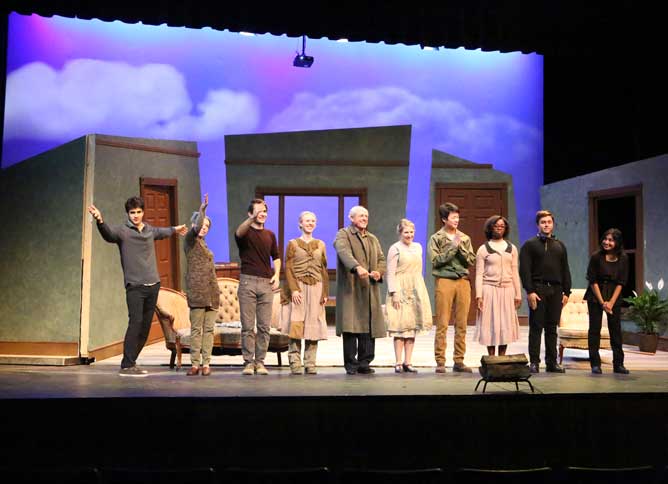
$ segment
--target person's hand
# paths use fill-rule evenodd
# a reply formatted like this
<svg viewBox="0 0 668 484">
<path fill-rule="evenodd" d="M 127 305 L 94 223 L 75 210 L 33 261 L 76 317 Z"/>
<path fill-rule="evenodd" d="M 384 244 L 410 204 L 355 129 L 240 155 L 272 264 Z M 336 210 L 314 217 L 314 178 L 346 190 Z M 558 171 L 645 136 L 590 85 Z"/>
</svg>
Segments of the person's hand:
<svg viewBox="0 0 668 484">
<path fill-rule="evenodd" d="M 278 275 L 274 275 L 270 280 L 270 283 L 273 291 L 277 290 L 279 287 L 280 280 Z"/>
<path fill-rule="evenodd" d="M 401 307 L 400 297 L 398 293 L 397 294 L 396 292 L 392 294 L 391 302 L 393 307 L 395 310 L 399 310 Z"/>
<path fill-rule="evenodd" d="M 206 209 L 208 205 L 209 201 L 208 193 L 204 195 L 204 200 L 203 200 L 201 208 L 204 209 Z"/>
<path fill-rule="evenodd" d="M 297 305 L 301 305 L 303 301 L 303 299 L 302 295 L 300 291 L 296 291 L 292 293 L 292 300 L 293 304 Z"/>
<path fill-rule="evenodd" d="M 88 211 L 94 218 L 98 223 L 103 223 L 103 219 L 101 213 L 93 204 L 88 207 Z"/>
<path fill-rule="evenodd" d="M 254 205 L 254 207 L 253 212 L 251 216 L 254 222 L 257 222 L 257 218 L 260 212 L 261 212 L 265 209 L 264 204 L 260 203 L 258 203 Z"/>
<path fill-rule="evenodd" d="M 368 279 L 369 277 L 369 273 L 365 268 L 361 266 L 357 266 L 356 269 L 356 271 L 360 279 Z"/>
<path fill-rule="evenodd" d="M 522 299 L 520 298 L 518 299 L 514 299 L 514 303 L 515 307 L 516 310 L 520 308 L 522 301 Z"/>
<path fill-rule="evenodd" d="M 379 281 L 381 278 L 381 274 L 377 271 L 371 271 L 369 274 L 371 278 L 375 280 L 375 281 Z"/>
<path fill-rule="evenodd" d="M 328 297 L 327 296 L 323 296 L 321 299 L 321 300 L 320 304 L 324 306 L 327 302 L 328 301 Z"/>
<path fill-rule="evenodd" d="M 187 234 L 188 230 L 187 226 L 184 224 L 177 226 L 174 227 L 177 234 L 181 236 L 185 236 Z"/>
<path fill-rule="evenodd" d="M 562 306 L 565 306 L 568 302 L 569 298 L 568 296 L 564 294 L 562 297 Z"/>
<path fill-rule="evenodd" d="M 476 298 L 477 309 L 480 311 L 484 310 L 483 309 L 483 299 L 479 297 Z"/>
<path fill-rule="evenodd" d="M 611 315 L 613 311 L 613 307 L 610 301 L 604 301 L 604 302 L 602 305 L 603 310 L 607 313 Z"/>
<path fill-rule="evenodd" d="M 527 297 L 529 306 L 533 311 L 537 308 L 538 302 L 542 300 L 541 299 L 538 295 L 537 293 L 533 292 L 527 295 Z"/>
</svg>

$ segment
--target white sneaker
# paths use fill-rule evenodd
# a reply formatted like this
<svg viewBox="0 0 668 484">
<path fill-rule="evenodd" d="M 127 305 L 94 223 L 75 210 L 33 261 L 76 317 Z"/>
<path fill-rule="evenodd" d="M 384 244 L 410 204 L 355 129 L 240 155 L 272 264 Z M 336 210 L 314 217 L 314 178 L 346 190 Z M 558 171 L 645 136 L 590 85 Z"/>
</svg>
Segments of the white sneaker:
<svg viewBox="0 0 668 484">
<path fill-rule="evenodd" d="M 247 363 L 244 367 L 243 372 L 242 370 L 242 375 L 246 375 L 246 376 L 250 375 L 254 375 L 255 371 L 255 367 L 253 363 Z"/>
<path fill-rule="evenodd" d="M 263 363 L 256 363 L 255 366 L 255 373 L 259 375 L 268 375 L 269 373 L 267 369 Z"/>
</svg>

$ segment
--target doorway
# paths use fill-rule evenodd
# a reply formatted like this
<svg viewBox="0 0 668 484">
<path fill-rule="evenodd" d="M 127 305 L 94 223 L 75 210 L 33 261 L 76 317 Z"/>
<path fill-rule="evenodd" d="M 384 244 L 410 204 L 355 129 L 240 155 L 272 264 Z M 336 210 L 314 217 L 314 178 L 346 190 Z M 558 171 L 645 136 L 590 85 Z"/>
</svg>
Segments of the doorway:
<svg viewBox="0 0 668 484">
<path fill-rule="evenodd" d="M 588 193 L 589 203 L 589 248 L 591 253 L 599 249 L 600 238 L 605 231 L 610 228 L 618 228 L 623 234 L 624 247 L 629 261 L 629 275 L 628 284 L 624 288 L 621 297 L 633 296 L 632 291 L 641 292 L 644 285 L 644 266 L 643 245 L 644 238 L 643 229 L 642 184 L 599 191 L 592 191 Z"/>
<path fill-rule="evenodd" d="M 474 252 L 486 241 L 483 231 L 485 221 L 492 215 L 501 215 L 508 218 L 507 183 L 468 183 L 456 184 L 435 184 L 435 230 L 439 230 L 442 225 L 438 209 L 440 205 L 446 202 L 452 202 L 460 208 L 460 215 L 459 230 L 470 236 Z M 476 316 L 475 291 L 475 265 L 469 268 L 469 275 L 471 286 L 471 304 L 469 308 L 468 325 L 475 325 Z"/>
<path fill-rule="evenodd" d="M 164 179 L 140 178 L 140 193 L 145 202 L 145 209 L 144 220 L 155 227 L 167 227 L 177 225 L 177 179 Z M 155 248 L 158 272 L 160 277 L 161 286 L 174 289 L 180 290 L 179 252 L 177 237 L 169 237 L 155 242 Z"/>
</svg>

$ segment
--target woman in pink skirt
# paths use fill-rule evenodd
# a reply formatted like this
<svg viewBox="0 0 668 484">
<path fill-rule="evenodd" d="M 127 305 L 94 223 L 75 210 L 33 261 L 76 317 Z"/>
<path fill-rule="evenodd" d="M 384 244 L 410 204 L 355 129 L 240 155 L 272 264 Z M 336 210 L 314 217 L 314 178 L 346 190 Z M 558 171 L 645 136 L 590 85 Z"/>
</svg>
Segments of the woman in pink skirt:
<svg viewBox="0 0 668 484">
<path fill-rule="evenodd" d="M 498 355 L 505 355 L 508 344 L 519 339 L 519 326 L 517 311 L 521 303 L 521 288 L 518 267 L 518 252 L 516 247 L 506 240 L 509 230 L 507 218 L 495 214 L 486 221 L 484 227 L 487 242 L 478 249 L 476 257 L 476 276 L 475 285 L 477 308 L 478 306 L 475 337 L 480 344 L 487 346 L 488 354 L 495 355 L 495 347 L 498 346 Z"/>
<path fill-rule="evenodd" d="M 316 217 L 314 213 L 306 211 L 300 214 L 299 225 L 302 235 L 298 238 L 290 240 L 286 248 L 285 267 L 286 283 L 283 287 L 281 316 L 280 317 L 281 331 L 290 337 L 288 356 L 292 375 L 302 374 L 301 341 L 305 339 L 304 360 L 305 374 L 316 374 L 316 356 L 318 341 L 327 339 L 327 325 L 325 315 L 325 304 L 328 298 L 328 278 L 325 242 L 312 237 L 316 226 Z"/>
</svg>

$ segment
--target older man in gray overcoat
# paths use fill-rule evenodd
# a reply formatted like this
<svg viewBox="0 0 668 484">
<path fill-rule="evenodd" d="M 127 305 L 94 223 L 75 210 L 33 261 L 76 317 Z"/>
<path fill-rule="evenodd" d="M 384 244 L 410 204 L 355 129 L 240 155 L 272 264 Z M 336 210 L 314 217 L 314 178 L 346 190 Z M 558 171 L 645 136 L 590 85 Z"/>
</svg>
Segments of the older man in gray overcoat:
<svg viewBox="0 0 668 484">
<path fill-rule="evenodd" d="M 334 244 L 337 254 L 336 334 L 343 337 L 344 366 L 349 375 L 375 373 L 370 364 L 374 358 L 375 346 L 375 338 L 386 337 L 386 327 L 382 311 L 380 284 L 386 269 L 386 263 L 382 248 L 377 238 L 367 231 L 368 219 L 368 212 L 363 206 L 354 206 L 349 213 L 351 225 L 338 231 Z"/>
</svg>

